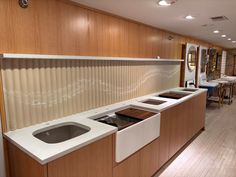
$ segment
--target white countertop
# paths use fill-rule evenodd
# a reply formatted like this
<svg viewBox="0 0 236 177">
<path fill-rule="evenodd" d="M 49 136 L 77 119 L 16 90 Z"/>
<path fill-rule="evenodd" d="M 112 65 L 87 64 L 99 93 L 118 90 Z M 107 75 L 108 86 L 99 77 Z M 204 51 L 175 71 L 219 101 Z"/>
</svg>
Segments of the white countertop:
<svg viewBox="0 0 236 177">
<path fill-rule="evenodd" d="M 156 95 L 164 92 L 171 91 L 179 91 L 183 88 L 175 88 L 152 94 L 140 97 L 126 101 L 102 107 L 88 111 L 76 114 L 55 120 L 19 129 L 5 133 L 4 136 L 11 142 L 23 151 L 36 160 L 41 164 L 45 164 L 49 162 L 65 155 L 84 146 L 96 141 L 104 137 L 112 134 L 116 132 L 118 128 L 105 124 L 92 120 L 93 117 L 98 117 L 98 115 L 113 110 L 120 109 L 121 107 L 125 107 L 129 105 L 134 105 L 155 111 L 160 112 L 164 110 L 187 100 L 208 90 L 204 89 L 199 89 L 194 92 L 187 92 L 191 94 L 183 98 L 177 100 L 158 97 Z M 64 123 L 67 122 L 73 122 L 81 124 L 90 127 L 90 131 L 84 134 L 61 143 L 51 144 L 46 143 L 34 137 L 33 134 L 35 131 L 46 127 L 58 124 Z M 148 98 L 162 100 L 167 102 L 157 106 L 141 103 L 139 101 L 150 99 Z"/>
<path fill-rule="evenodd" d="M 207 89 L 196 89 L 198 90 L 194 92 L 188 91 L 182 91 L 183 88 L 180 87 L 176 88 L 167 90 L 157 93 L 147 96 L 137 99 L 137 102 L 133 102 L 132 105 L 133 106 L 141 107 L 146 108 L 151 111 L 156 111 L 161 112 L 169 108 L 179 104 L 187 100 L 204 92 L 207 92 Z M 191 94 L 180 99 L 174 99 L 159 97 L 158 95 L 167 91 L 173 91 L 180 92 L 189 93 Z M 142 102 L 149 99 L 162 101 L 166 101 L 165 103 L 158 105 L 154 105 L 143 103 Z"/>
</svg>

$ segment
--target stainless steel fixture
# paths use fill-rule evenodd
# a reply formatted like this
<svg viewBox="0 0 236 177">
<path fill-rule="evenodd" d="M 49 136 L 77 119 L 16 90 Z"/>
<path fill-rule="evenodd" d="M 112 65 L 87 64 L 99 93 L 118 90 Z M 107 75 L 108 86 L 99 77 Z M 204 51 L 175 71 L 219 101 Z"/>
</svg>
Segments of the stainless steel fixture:
<svg viewBox="0 0 236 177">
<path fill-rule="evenodd" d="M 72 122 L 67 123 L 59 124 L 52 126 L 48 127 L 37 131 L 33 133 L 33 136 L 37 138 L 46 143 L 58 143 L 63 142 L 70 139 L 77 137 L 86 133 L 90 131 L 90 128 L 84 125 Z"/>
<path fill-rule="evenodd" d="M 140 121 L 142 121 L 137 119 L 136 119 L 123 116 L 118 116 L 120 115 L 112 114 L 114 115 L 104 116 L 97 119 L 96 120 L 100 122 L 114 126 L 115 126 L 119 129 L 117 130 L 121 130 L 123 129 Z"/>
<path fill-rule="evenodd" d="M 125 128 L 141 121 L 156 114 L 152 112 L 130 107 L 114 113 L 97 118 L 96 120 L 100 122 L 105 123 L 110 125 L 115 126 L 119 129 L 117 130 L 121 130 Z"/>
</svg>

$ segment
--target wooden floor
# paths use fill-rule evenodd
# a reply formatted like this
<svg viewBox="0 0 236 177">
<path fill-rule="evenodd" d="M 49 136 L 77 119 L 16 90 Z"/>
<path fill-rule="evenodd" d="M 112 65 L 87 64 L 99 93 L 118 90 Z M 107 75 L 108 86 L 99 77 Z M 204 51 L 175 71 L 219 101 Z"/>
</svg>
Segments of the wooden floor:
<svg viewBox="0 0 236 177">
<path fill-rule="evenodd" d="M 217 108 L 217 105 L 211 104 L 213 105 L 208 106 L 206 116 L 206 130 L 199 135 L 177 158 L 172 161 L 172 163 L 168 164 L 157 174 L 153 177 L 236 177 L 236 98 L 232 105 L 224 105 L 224 107 L 220 109 Z"/>
</svg>

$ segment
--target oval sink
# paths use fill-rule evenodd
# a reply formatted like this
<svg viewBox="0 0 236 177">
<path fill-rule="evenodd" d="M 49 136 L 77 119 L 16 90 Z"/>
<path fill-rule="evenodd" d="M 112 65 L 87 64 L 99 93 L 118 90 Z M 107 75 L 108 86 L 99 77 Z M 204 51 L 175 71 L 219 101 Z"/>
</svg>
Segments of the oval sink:
<svg viewBox="0 0 236 177">
<path fill-rule="evenodd" d="M 84 125 L 72 122 L 67 122 L 69 123 L 63 123 L 51 126 L 38 130 L 33 133 L 33 136 L 42 141 L 46 143 L 50 143 L 51 144 L 63 142 L 70 139 L 77 137 L 86 133 L 90 131 L 90 128 Z"/>
</svg>

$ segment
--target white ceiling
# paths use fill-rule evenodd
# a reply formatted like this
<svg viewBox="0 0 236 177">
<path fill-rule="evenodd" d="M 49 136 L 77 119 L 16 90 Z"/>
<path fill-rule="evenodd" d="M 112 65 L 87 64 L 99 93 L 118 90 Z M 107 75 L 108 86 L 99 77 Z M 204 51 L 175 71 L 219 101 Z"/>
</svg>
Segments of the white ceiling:
<svg viewBox="0 0 236 177">
<path fill-rule="evenodd" d="M 191 36 L 216 44 L 223 46 L 227 48 L 236 48 L 236 45 L 229 41 L 225 38 L 221 38 L 221 34 L 226 34 L 228 38 L 229 36 L 232 40 L 236 40 L 236 0 L 179 0 L 173 5 L 169 7 L 161 7 L 156 4 L 157 0 L 71 0 L 81 4 L 108 12 L 153 26 L 170 31 L 180 34 Z M 219 16 L 223 15 L 228 17 L 229 21 L 219 22 L 213 22 L 209 17 Z M 189 14 L 191 14 L 197 18 L 191 21 L 184 20 L 184 17 Z M 220 34 L 213 34 L 212 31 L 216 29 L 221 30 Z M 207 24 L 207 27 L 203 27 L 203 25 Z"/>
</svg>

